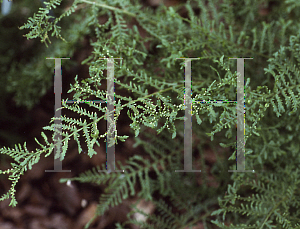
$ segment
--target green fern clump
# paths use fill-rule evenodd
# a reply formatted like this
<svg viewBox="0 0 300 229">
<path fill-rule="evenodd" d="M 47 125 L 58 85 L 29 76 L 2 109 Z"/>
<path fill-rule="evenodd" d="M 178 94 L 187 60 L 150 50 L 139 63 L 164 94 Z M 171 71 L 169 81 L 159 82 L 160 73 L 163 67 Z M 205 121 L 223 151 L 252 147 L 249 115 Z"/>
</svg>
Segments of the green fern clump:
<svg viewBox="0 0 300 229">
<path fill-rule="evenodd" d="M 69 8 L 53 21 L 49 22 L 48 12 L 61 4 L 62 0 L 52 0 L 19 29 L 31 29 L 26 37 L 31 39 L 39 37 L 46 45 L 54 35 L 64 41 L 51 46 L 53 55 L 65 55 L 70 48 L 72 37 L 79 39 L 81 35 L 88 34 L 96 40 L 89 40 L 95 51 L 81 63 L 89 65 L 89 78 L 81 82 L 75 76 L 75 84 L 71 85 L 69 93 L 74 92 L 73 100 L 84 100 L 92 96 L 100 100 L 106 100 L 107 92 L 98 88 L 106 82 L 107 61 L 99 58 L 123 58 L 114 62 L 115 94 L 115 121 L 119 118 L 121 112 L 126 112 L 132 121 L 130 125 L 135 134 L 135 146 L 141 146 L 149 156 L 149 161 L 138 155 L 129 158 L 126 164 L 118 163 L 118 169 L 125 170 L 123 174 L 99 172 L 100 167 L 91 169 L 78 177 L 61 181 L 71 180 L 86 183 L 106 184 L 107 188 L 100 198 L 97 215 L 103 215 L 109 207 L 118 205 L 131 196 L 136 196 L 154 202 L 159 213 L 148 216 L 148 222 L 129 221 L 145 228 L 184 228 L 202 222 L 205 228 L 295 228 L 300 227 L 299 170 L 299 106 L 300 79 L 299 74 L 300 52 L 300 25 L 298 19 L 300 8 L 298 1 L 266 1 L 265 5 L 260 0 L 242 1 L 192 0 L 169 7 L 162 4 L 155 10 L 142 6 L 137 0 L 111 1 L 101 1 L 75 0 Z M 203 166 L 201 176 L 205 182 L 201 185 L 197 182 L 195 173 L 175 173 L 183 167 L 184 109 L 184 61 L 175 59 L 183 57 L 200 58 L 192 61 L 192 112 L 194 118 L 193 132 L 196 139 L 209 139 L 211 149 L 218 145 L 230 150 L 229 161 L 219 159 L 212 169 L 222 186 L 214 187 L 208 185 L 204 159 L 193 162 Z M 97 153 L 92 147 L 108 134 L 100 134 L 96 127 L 99 120 L 107 118 L 107 108 L 98 104 L 88 103 L 96 112 L 84 109 L 77 104 L 68 105 L 65 101 L 61 106 L 86 118 L 61 117 L 63 142 L 61 161 L 65 156 L 69 141 L 74 138 L 78 145 L 78 152 L 82 152 L 79 136 L 84 136 L 90 158 Z M 246 169 L 255 170 L 255 173 L 240 172 L 228 173 L 228 169 L 235 169 L 236 153 L 236 108 L 235 104 L 217 103 L 204 104 L 195 102 L 202 100 L 236 100 L 237 75 L 236 62 L 229 57 L 250 57 L 254 59 L 245 61 L 245 147 Z M 41 148 L 32 153 L 19 144 L 15 149 L 3 147 L 0 152 L 10 156 L 15 160 L 10 170 L 0 172 L 8 175 L 12 182 L 11 188 L 0 200 L 12 198 L 10 205 L 16 206 L 15 185 L 26 170 L 38 162 L 41 156 L 49 156 L 56 145 L 42 132 L 45 144 L 38 142 Z M 56 24 L 73 14 L 78 23 L 72 26 L 66 25 L 64 30 Z M 204 142 L 192 147 L 194 152 L 203 153 Z M 127 140 L 128 136 L 118 136 L 109 145 Z M 44 130 L 55 131 L 54 117 Z M 107 18 L 106 22 L 100 25 L 98 18 L 104 14 Z M 261 7 L 269 7 L 267 16 L 260 13 Z M 157 135 L 147 133 L 147 127 L 157 131 Z M 117 92 L 125 89 L 131 94 L 122 95 Z M 142 189 L 137 193 L 135 186 L 138 182 Z M 164 201 L 169 198 L 171 207 Z M 118 229 L 127 226 L 118 224 Z M 147 32 L 144 38 L 141 31 Z M 157 192 L 161 198 L 154 197 Z"/>
</svg>

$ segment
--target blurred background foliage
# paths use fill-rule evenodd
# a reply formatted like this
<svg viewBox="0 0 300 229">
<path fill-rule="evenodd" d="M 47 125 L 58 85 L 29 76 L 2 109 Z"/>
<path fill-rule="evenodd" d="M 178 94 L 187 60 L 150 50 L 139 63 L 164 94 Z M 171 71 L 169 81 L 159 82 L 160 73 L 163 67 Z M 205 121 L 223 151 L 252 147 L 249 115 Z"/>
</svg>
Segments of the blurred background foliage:
<svg viewBox="0 0 300 229">
<path fill-rule="evenodd" d="M 82 16 L 79 16 L 74 13 L 57 24 L 62 27 L 61 34 L 68 42 L 67 44 L 58 38 L 51 38 L 52 45 L 47 47 L 38 39 L 28 39 L 24 36 L 29 30 L 21 30 L 18 28 L 25 24 L 30 16 L 32 17 L 43 5 L 42 0 L 14 0 L 9 11 L 6 15 L 0 13 L 0 95 L 0 148 L 4 147 L 14 147 L 16 143 L 31 142 L 33 138 L 39 136 L 39 133 L 34 134 L 33 128 L 39 124 L 36 123 L 37 111 L 35 108 L 41 107 L 52 115 L 54 115 L 54 94 L 53 90 L 54 72 L 54 60 L 46 60 L 47 57 L 69 57 L 72 59 L 66 60 L 62 60 L 62 73 L 63 89 L 62 98 L 67 95 L 68 86 L 73 79 L 75 74 L 78 69 L 78 63 L 74 59 L 75 55 L 79 56 L 84 47 L 83 42 L 85 35 L 90 33 L 89 26 L 79 27 L 74 21 L 80 21 Z M 64 9 L 72 4 L 72 1 L 66 0 L 49 14 L 56 16 L 61 14 Z M 0 166 L 8 167 L 11 161 L 11 158 L 1 153 L 0 158 Z M 72 33 L 68 32 L 69 28 L 74 30 L 75 26 L 77 33 Z M 72 70 L 74 74 L 68 78 L 68 72 Z"/>
<path fill-rule="evenodd" d="M 14 0 L 9 13 L 5 15 L 0 14 L 0 76 L 1 80 L 0 87 L 0 94 L 1 98 L 0 103 L 0 147 L 6 146 L 11 148 L 17 143 L 27 141 L 26 136 L 26 130 L 32 126 L 32 121 L 28 112 L 40 104 L 41 99 L 53 85 L 54 67 L 54 61 L 44 59 L 48 57 L 70 57 L 71 59 L 67 61 L 62 61 L 63 72 L 68 71 L 78 64 L 72 58 L 76 50 L 82 48 L 82 42 L 84 35 L 90 32 L 88 27 L 83 28 L 78 28 L 78 34 L 67 35 L 63 28 L 71 23 L 74 24 L 74 17 L 78 16 L 73 13 L 70 17 L 66 17 L 60 24 L 62 28 L 61 34 L 69 41 L 67 45 L 58 38 L 51 39 L 53 44 L 49 49 L 37 39 L 32 39 L 28 40 L 24 36 L 28 31 L 19 29 L 27 20 L 29 16 L 32 16 L 44 4 L 39 0 Z M 55 16 L 61 13 L 63 9 L 67 7 L 72 3 L 69 1 L 65 1 L 52 12 Z M 75 18 L 75 20 L 80 20 L 80 18 Z"/>
</svg>

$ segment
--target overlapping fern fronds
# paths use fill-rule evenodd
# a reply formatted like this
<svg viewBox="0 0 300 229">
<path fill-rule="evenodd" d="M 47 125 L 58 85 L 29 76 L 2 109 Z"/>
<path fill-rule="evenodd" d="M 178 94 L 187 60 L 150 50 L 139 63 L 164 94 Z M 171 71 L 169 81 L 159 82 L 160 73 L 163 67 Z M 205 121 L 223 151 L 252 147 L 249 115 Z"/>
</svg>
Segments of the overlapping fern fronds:
<svg viewBox="0 0 300 229">
<path fill-rule="evenodd" d="M 151 160 L 144 160 L 141 156 L 135 155 L 127 161 L 127 165 L 119 163 L 121 169 L 125 170 L 125 174 L 111 173 L 99 173 L 94 169 L 70 180 L 108 185 L 106 191 L 101 196 L 97 214 L 102 215 L 108 208 L 119 204 L 130 195 L 137 194 L 134 187 L 137 182 L 141 184 L 140 197 L 154 201 L 168 216 L 161 217 L 151 216 L 152 226 L 163 228 L 182 228 L 201 220 L 208 224 L 207 228 L 212 228 L 211 222 L 222 228 L 271 228 L 278 224 L 284 228 L 297 228 L 300 216 L 299 207 L 299 161 L 300 138 L 299 105 L 300 83 L 299 69 L 300 57 L 300 24 L 296 21 L 300 11 L 296 1 L 279 2 L 265 18 L 258 13 L 261 1 L 216 1 L 190 1 L 173 7 L 159 6 L 156 11 L 144 8 L 136 1 L 101 1 L 75 0 L 70 8 L 52 22 L 48 21 L 49 10 L 61 4 L 61 0 L 51 0 L 46 9 L 42 9 L 21 28 L 32 29 L 26 36 L 31 39 L 39 37 L 42 42 L 50 41 L 50 33 L 62 39 L 61 28 L 56 23 L 77 10 L 80 29 L 91 30 L 90 35 L 96 37 L 96 41 L 90 41 L 95 50 L 82 64 L 88 64 L 90 77 L 80 83 L 76 78 L 68 93 L 75 92 L 73 99 L 84 100 L 91 96 L 106 101 L 107 91 L 98 89 L 106 78 L 104 71 L 107 67 L 107 61 L 99 58 L 124 58 L 114 62 L 115 92 L 115 122 L 121 113 L 126 111 L 132 122 L 130 126 L 135 134 L 135 141 L 143 147 Z M 193 131 L 199 137 L 201 132 L 211 137 L 212 145 L 235 146 L 236 107 L 229 104 L 212 103 L 204 104 L 198 101 L 207 100 L 236 100 L 236 61 L 228 58 L 250 56 L 254 59 L 245 61 L 245 147 L 247 167 L 257 170 L 257 174 L 237 173 L 218 176 L 231 180 L 225 196 L 222 189 L 203 189 L 195 182 L 187 182 L 183 175 L 174 173 L 174 169 L 180 169 L 183 149 L 183 112 L 187 105 L 184 104 L 184 61 L 175 58 L 189 57 L 200 58 L 192 61 L 192 112 L 198 125 L 192 127 L 202 129 Z M 61 159 L 65 157 L 69 142 L 72 138 L 78 143 L 78 152 L 82 151 L 79 136 L 84 136 L 90 158 L 96 153 L 93 148 L 107 133 L 99 133 L 97 125 L 101 119 L 107 119 L 107 107 L 91 103 L 87 104 L 96 112 L 83 109 L 76 103 L 69 105 L 63 102 L 62 107 L 82 116 L 82 118 L 61 117 L 63 144 Z M 38 161 L 41 156 L 50 156 L 55 146 L 42 132 L 46 145 L 38 142 L 41 148 L 29 153 L 25 144 L 14 149 L 6 148 L 0 149 L 0 153 L 11 156 L 15 161 L 10 170 L 0 172 L 4 174 L 9 173 L 13 182 L 10 191 L 2 196 L 0 200 L 12 198 L 11 205 L 16 206 L 14 194 L 16 184 L 25 171 Z M 192 207 L 183 214 L 180 222 L 162 200 L 155 200 L 152 196 L 155 191 L 174 200 L 180 198 L 182 203 L 189 202 Z M 218 196 L 220 208 L 213 213 L 198 206 L 204 203 L 209 207 L 211 203 L 215 204 Z M 158 134 L 148 136 L 151 145 L 139 137 L 146 136 L 145 127 L 155 129 Z M 129 136 L 118 136 L 116 131 L 115 143 L 126 140 Z M 99 15 L 107 15 L 107 21 L 100 25 L 98 19 Z M 56 128 L 53 124 L 43 128 L 54 132 Z M 118 90 L 126 89 L 130 95 L 119 94 Z M 235 161 L 236 149 L 228 159 Z M 151 228 L 150 223 L 144 222 L 142 227 Z M 250 195 L 249 187 L 258 192 Z M 194 214 L 204 213 L 203 217 L 197 218 Z M 151 178 L 149 174 L 154 171 L 156 179 Z M 142 36 L 141 31 L 147 32 L 147 37 Z M 221 169 L 220 162 L 214 169 Z M 151 45 L 146 48 L 146 41 Z M 207 192 L 215 195 L 209 197 Z M 206 202 L 207 197 L 213 199 Z M 177 208 L 185 208 L 183 204 Z"/>
</svg>

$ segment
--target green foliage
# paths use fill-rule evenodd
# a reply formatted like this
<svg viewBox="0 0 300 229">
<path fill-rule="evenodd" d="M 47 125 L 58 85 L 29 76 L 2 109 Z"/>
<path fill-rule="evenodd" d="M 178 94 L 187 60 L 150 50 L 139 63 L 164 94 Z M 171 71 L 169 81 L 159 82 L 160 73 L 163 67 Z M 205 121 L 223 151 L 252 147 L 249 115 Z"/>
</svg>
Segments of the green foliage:
<svg viewBox="0 0 300 229">
<path fill-rule="evenodd" d="M 111 206 L 119 205 L 124 199 L 137 194 L 139 198 L 153 201 L 161 215 L 150 215 L 148 222 L 133 222 L 145 228 L 183 228 L 201 222 L 207 228 L 213 228 L 213 223 L 221 228 L 300 228 L 299 170 L 300 128 L 299 114 L 300 72 L 300 24 L 298 19 L 300 10 L 298 1 L 269 1 L 264 5 L 269 7 L 269 12 L 266 16 L 259 12 L 263 1 L 257 0 L 189 1 L 169 8 L 162 4 L 155 10 L 144 8 L 136 1 L 101 1 L 75 0 L 70 8 L 62 11 L 60 16 L 50 23 L 48 14 L 51 9 L 61 4 L 61 0 L 51 0 L 45 9 L 40 8 L 39 12 L 29 19 L 20 29 L 31 29 L 26 38 L 39 38 L 47 46 L 51 35 L 63 40 L 50 45 L 52 56 L 65 57 L 72 54 L 73 46 L 85 33 L 97 39 L 89 40 L 95 51 L 81 64 L 88 64 L 90 77 L 80 83 L 76 78 L 68 93 L 75 92 L 73 100 L 83 100 L 93 96 L 101 100 L 106 100 L 106 91 L 98 89 L 106 79 L 105 72 L 108 63 L 100 57 L 123 58 L 114 61 L 115 93 L 115 117 L 116 123 L 121 112 L 126 112 L 132 121 L 130 125 L 135 134 L 136 146 L 141 146 L 151 159 L 146 160 L 138 154 L 128 159 L 126 165 L 119 163 L 119 168 L 125 170 L 125 174 L 113 173 L 101 173 L 95 168 L 75 178 L 60 180 L 64 182 L 71 180 L 86 183 L 106 184 L 107 188 L 100 198 L 97 214 L 102 215 Z M 201 57 L 192 61 L 192 95 L 193 101 L 192 112 L 198 125 L 193 124 L 193 132 L 198 139 L 210 137 L 212 149 L 216 145 L 236 148 L 236 107 L 229 104 L 209 104 L 195 103 L 200 100 L 236 100 L 236 61 L 228 58 L 252 56 L 253 60 L 245 60 L 245 149 L 247 169 L 255 169 L 256 173 L 228 173 L 228 169 L 235 169 L 234 164 L 220 158 L 212 169 L 224 187 L 213 188 L 208 185 L 204 159 L 200 159 L 205 183 L 198 185 L 194 172 L 186 175 L 174 171 L 182 168 L 184 104 L 184 61 L 175 59 L 182 57 Z M 80 114 L 82 118 L 61 117 L 63 144 L 61 161 L 65 156 L 69 141 L 73 138 L 78 143 L 78 153 L 82 151 L 79 136 L 84 136 L 90 158 L 97 153 L 93 148 L 106 133 L 101 135 L 96 127 L 100 119 L 107 119 L 107 108 L 93 103 L 87 104 L 98 112 L 91 112 L 74 104 L 63 103 L 62 108 Z M 26 170 L 38 162 L 41 156 L 50 156 L 55 146 L 42 131 L 45 144 L 38 142 L 41 148 L 29 153 L 25 145 L 0 149 L 0 153 L 11 156 L 15 161 L 10 170 L 0 171 L 1 174 L 8 174 L 12 184 L 11 189 L 0 200 L 12 198 L 10 205 L 16 206 L 15 185 Z M 174 209 L 184 213 L 173 213 L 162 198 L 153 198 L 157 192 L 163 197 L 170 198 Z M 54 117 L 44 130 L 54 131 Z M 104 24 L 99 24 L 98 17 L 106 14 L 108 18 Z M 193 150 L 203 153 L 203 143 L 199 143 Z M 235 162 L 236 150 L 230 149 L 230 160 Z M 114 142 L 125 141 L 129 136 L 117 136 Z M 118 94 L 120 89 L 128 89 L 130 96 Z M 71 15 L 77 23 L 63 24 Z M 147 133 L 146 127 L 157 131 L 157 135 Z M 138 182 L 141 188 L 138 194 L 133 188 Z M 147 32 L 146 38 L 141 35 L 141 27 Z M 64 29 L 56 24 L 59 22 L 64 25 Z M 13 79 L 17 84 L 22 80 Z M 149 173 L 155 173 L 154 179 Z M 39 71 L 32 71 L 33 76 Z"/>
</svg>

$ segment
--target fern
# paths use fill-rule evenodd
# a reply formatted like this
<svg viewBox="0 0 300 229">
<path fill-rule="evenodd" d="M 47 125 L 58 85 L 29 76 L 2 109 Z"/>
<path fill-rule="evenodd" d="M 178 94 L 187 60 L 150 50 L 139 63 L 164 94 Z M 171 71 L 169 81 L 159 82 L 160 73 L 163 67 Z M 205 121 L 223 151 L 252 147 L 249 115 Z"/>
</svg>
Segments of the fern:
<svg viewBox="0 0 300 229">
<path fill-rule="evenodd" d="M 261 0 L 238 1 L 194 0 L 168 7 L 162 4 L 155 10 L 143 6 L 137 1 L 99 1 L 77 0 L 57 18 L 50 23 L 49 11 L 61 4 L 61 0 L 51 0 L 19 29 L 31 29 L 25 36 L 29 39 L 38 38 L 47 46 L 53 36 L 62 39 L 51 44 L 52 51 L 46 51 L 40 55 L 64 56 L 73 54 L 75 43 L 85 34 L 97 39 L 89 39 L 94 52 L 81 63 L 89 65 L 89 78 L 79 82 L 77 76 L 69 91 L 74 101 L 84 101 L 92 96 L 98 100 L 107 101 L 107 92 L 99 87 L 106 82 L 107 60 L 102 58 L 123 58 L 114 61 L 115 103 L 114 116 L 116 123 L 122 111 L 127 113 L 132 122 L 130 126 L 135 135 L 135 146 L 142 147 L 147 156 L 135 155 L 123 163 L 118 162 L 118 169 L 126 171 L 122 174 L 99 171 L 104 165 L 90 170 L 76 177 L 60 180 L 65 183 L 69 180 L 107 186 L 100 198 L 96 216 L 86 225 L 86 229 L 97 215 L 102 215 L 112 206 L 116 206 L 131 196 L 152 201 L 158 209 L 157 213 L 149 215 L 134 207 L 129 216 L 137 212 L 147 216 L 149 221 L 143 222 L 132 219 L 127 222 L 139 225 L 143 228 L 184 228 L 202 222 L 205 228 L 256 228 L 300 228 L 299 191 L 299 140 L 300 48 L 300 39 L 298 18 L 300 9 L 297 1 L 280 1 L 271 8 L 272 1 L 267 1 L 271 11 L 265 16 L 259 14 Z M 228 160 L 219 159 L 211 171 L 222 186 L 214 187 L 208 186 L 208 175 L 204 167 L 201 174 L 202 184 L 197 183 L 199 177 L 194 173 L 185 174 L 174 172 L 183 167 L 184 135 L 184 110 L 188 105 L 184 104 L 185 94 L 184 61 L 176 59 L 184 57 L 197 58 L 192 60 L 192 115 L 199 126 L 193 125 L 193 145 L 193 152 L 203 153 L 204 141 L 198 139 L 208 139 L 211 149 L 219 145 L 228 150 Z M 71 138 L 77 142 L 79 154 L 86 143 L 90 157 L 97 153 L 94 149 L 95 144 L 100 145 L 100 140 L 107 138 L 107 133 L 99 133 L 97 126 L 101 119 L 107 120 L 107 107 L 100 103 L 87 103 L 88 109 L 81 108 L 80 104 L 63 101 L 61 109 L 70 110 L 81 118 L 61 117 L 63 144 L 60 160 L 64 160 Z M 15 161 L 10 170 L 0 171 L 1 174 L 8 174 L 12 184 L 11 188 L 0 200 L 11 198 L 10 205 L 16 206 L 15 187 L 21 176 L 44 156 L 50 156 L 57 144 L 42 132 L 43 144 L 36 140 L 41 149 L 30 152 L 19 144 L 15 149 L 4 147 L 0 149 L 0 153 L 11 156 Z M 252 56 L 253 60 L 245 60 L 245 154 L 248 168 L 256 173 L 229 173 L 228 169 L 234 169 L 236 158 L 236 90 L 237 80 L 236 61 L 228 58 Z M 130 137 L 120 136 L 115 130 L 115 138 L 109 143 L 109 147 Z M 55 133 L 54 117 L 48 126 L 42 129 Z M 194 163 L 205 167 L 205 159 L 194 156 Z M 22 83 L 16 83 L 9 89 L 17 91 Z M 108 19 L 100 25 L 98 17 L 104 15 Z M 63 23 L 68 17 L 78 23 Z M 233 103 L 212 103 L 221 100 Z M 80 136 L 85 137 L 85 143 L 79 141 Z M 38 92 L 32 91 L 33 96 L 41 96 Z M 149 133 L 150 129 L 156 130 L 157 134 Z M 147 37 L 142 36 L 141 31 L 147 32 Z M 127 225 L 116 224 L 117 229 Z M 140 184 L 140 190 L 136 191 L 136 184 Z M 171 200 L 171 207 L 167 204 L 166 199 Z M 19 80 L 11 77 L 11 83 Z M 129 92 L 118 94 L 119 90 Z M 161 198 L 154 197 L 157 192 Z M 65 28 L 58 26 L 59 21 Z"/>
</svg>

